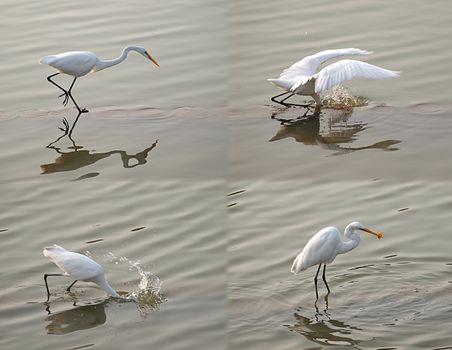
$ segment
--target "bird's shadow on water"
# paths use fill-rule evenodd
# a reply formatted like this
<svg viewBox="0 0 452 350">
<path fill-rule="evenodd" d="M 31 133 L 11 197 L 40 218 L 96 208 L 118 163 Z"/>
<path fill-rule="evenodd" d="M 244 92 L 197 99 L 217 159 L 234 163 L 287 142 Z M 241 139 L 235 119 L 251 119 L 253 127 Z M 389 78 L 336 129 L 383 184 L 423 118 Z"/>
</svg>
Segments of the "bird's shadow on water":
<svg viewBox="0 0 452 350">
<path fill-rule="evenodd" d="M 379 149 L 387 151 L 395 151 L 399 149 L 393 146 L 402 141 L 392 139 L 380 141 L 366 146 L 356 147 L 344 146 L 358 140 L 359 133 L 369 128 L 366 123 L 359 121 L 350 122 L 350 118 L 353 112 L 351 108 L 340 110 L 333 110 L 329 109 L 321 114 L 309 114 L 309 109 L 306 109 L 304 113 L 300 115 L 300 109 L 288 108 L 283 108 L 272 113 L 271 119 L 279 122 L 280 126 L 276 133 L 269 141 L 272 142 L 292 137 L 295 141 L 305 145 L 317 145 L 323 148 L 333 151 L 333 155 L 340 155 L 362 150 L 371 149 Z M 284 118 L 280 116 L 288 113 L 291 115 L 296 114 L 293 118 Z"/>
<path fill-rule="evenodd" d="M 109 302 L 108 298 L 107 300 L 89 305 L 78 306 L 74 300 L 73 308 L 52 313 L 51 309 L 51 305 L 49 302 L 45 303 L 48 315 L 45 320 L 49 323 L 45 327 L 47 334 L 62 335 L 78 331 L 96 327 L 105 323 L 107 319 L 105 309 Z"/>
<path fill-rule="evenodd" d="M 296 308 L 295 312 L 293 313 L 294 323 L 285 325 L 289 331 L 297 333 L 303 336 L 308 340 L 322 345 L 355 346 L 359 344 L 364 339 L 359 339 L 359 335 L 354 333 L 361 333 L 362 329 L 351 325 L 336 318 L 328 306 L 328 296 L 326 296 L 322 302 L 315 301 L 313 309 L 300 306 Z"/>
<path fill-rule="evenodd" d="M 74 295 L 70 295 L 72 308 L 61 311 L 52 312 L 52 301 L 43 302 L 47 315 L 44 321 L 48 322 L 45 327 L 47 334 L 62 335 L 82 330 L 90 329 L 101 325 L 105 323 L 107 319 L 106 307 L 115 304 L 133 304 L 136 308 L 141 318 L 144 319 L 148 317 L 151 312 L 159 310 L 160 306 L 167 299 L 160 293 L 156 293 L 150 290 L 141 290 L 137 293 L 120 293 L 125 297 L 117 298 L 109 297 L 108 299 L 91 301 L 88 304 L 80 305 Z"/>
<path fill-rule="evenodd" d="M 76 145 L 75 141 L 70 137 L 72 145 L 66 149 L 70 151 L 64 151 L 62 147 L 57 147 L 56 144 L 61 138 L 57 139 L 45 148 L 55 151 L 58 155 L 54 162 L 40 165 L 43 174 L 49 174 L 68 171 L 73 171 L 92 164 L 109 157 L 113 155 L 119 155 L 123 168 L 132 168 L 146 164 L 149 153 L 158 145 L 158 139 L 140 152 L 133 154 L 128 154 L 127 151 L 121 150 L 114 150 L 103 152 L 96 152 L 85 149 L 81 146 Z M 89 173 L 75 180 L 80 180 L 85 178 L 97 176 L 100 173 Z"/>
</svg>

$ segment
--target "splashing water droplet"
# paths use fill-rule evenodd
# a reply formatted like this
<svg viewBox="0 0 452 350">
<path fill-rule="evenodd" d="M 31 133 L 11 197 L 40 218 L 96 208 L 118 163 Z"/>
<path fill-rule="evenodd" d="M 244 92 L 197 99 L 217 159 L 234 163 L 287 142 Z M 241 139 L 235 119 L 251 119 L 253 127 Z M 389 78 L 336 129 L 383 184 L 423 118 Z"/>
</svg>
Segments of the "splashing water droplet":
<svg viewBox="0 0 452 350">
<path fill-rule="evenodd" d="M 368 105 L 368 101 L 365 97 L 357 96 L 353 96 L 346 87 L 342 86 L 335 86 L 331 91 L 331 95 L 325 95 L 322 99 L 322 104 L 324 107 L 336 109 L 346 109 L 356 107 L 360 107 Z"/>
<path fill-rule="evenodd" d="M 138 285 L 138 289 L 128 292 L 124 299 L 134 301 L 141 315 L 144 319 L 152 311 L 158 309 L 161 303 L 165 302 L 165 299 L 161 292 L 162 282 L 159 277 L 153 274 L 152 272 L 144 270 L 139 261 L 133 261 L 125 257 L 117 257 L 110 251 L 105 258 L 117 265 L 124 264 L 128 267 L 128 271 L 137 272 L 140 279 Z"/>
</svg>

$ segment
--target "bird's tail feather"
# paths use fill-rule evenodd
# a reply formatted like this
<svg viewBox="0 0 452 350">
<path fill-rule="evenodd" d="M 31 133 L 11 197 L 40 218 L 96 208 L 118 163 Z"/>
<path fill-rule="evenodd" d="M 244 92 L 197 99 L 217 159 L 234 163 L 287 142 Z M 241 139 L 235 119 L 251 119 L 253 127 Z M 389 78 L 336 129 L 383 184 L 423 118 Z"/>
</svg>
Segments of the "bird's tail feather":
<svg viewBox="0 0 452 350">
<path fill-rule="evenodd" d="M 45 64 L 47 65 L 51 63 L 54 57 L 54 55 L 47 55 L 49 56 L 42 57 L 39 61 L 40 64 Z"/>
<path fill-rule="evenodd" d="M 299 257 L 297 256 L 294 261 L 291 268 L 291 273 L 295 274 L 295 275 L 304 270 L 301 259 L 297 258 Z"/>
<path fill-rule="evenodd" d="M 290 90 L 291 84 L 291 82 L 285 80 L 279 79 L 268 79 L 266 80 L 277 86 L 281 88 L 286 91 Z"/>
</svg>

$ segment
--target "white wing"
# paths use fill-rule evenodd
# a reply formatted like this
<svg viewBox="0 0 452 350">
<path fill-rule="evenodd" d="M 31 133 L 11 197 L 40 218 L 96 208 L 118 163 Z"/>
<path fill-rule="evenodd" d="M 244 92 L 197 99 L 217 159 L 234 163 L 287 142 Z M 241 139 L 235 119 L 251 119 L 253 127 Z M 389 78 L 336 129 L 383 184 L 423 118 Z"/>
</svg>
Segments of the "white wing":
<svg viewBox="0 0 452 350">
<path fill-rule="evenodd" d="M 354 48 L 348 48 L 344 49 L 334 49 L 322 51 L 310 56 L 304 58 L 283 71 L 279 77 L 279 79 L 284 80 L 291 80 L 297 77 L 301 76 L 306 77 L 310 77 L 315 74 L 319 66 L 324 62 L 330 59 L 341 56 L 348 55 L 368 55 L 372 53 L 372 52 Z"/>
<path fill-rule="evenodd" d="M 300 254 L 295 259 L 292 265 L 291 272 L 296 274 L 312 266 L 322 263 L 328 263 L 332 261 L 337 254 L 337 246 L 341 239 L 339 230 L 334 227 L 328 227 L 321 230 L 310 239 L 305 246 Z"/>
<path fill-rule="evenodd" d="M 350 80 L 356 77 L 362 77 L 376 79 L 390 78 L 399 76 L 399 72 L 389 70 L 372 65 L 364 62 L 353 60 L 341 60 L 330 65 L 322 69 L 317 75 L 315 85 L 315 91 L 316 93 L 327 90 L 346 81 Z"/>
<path fill-rule="evenodd" d="M 41 59 L 39 63 L 49 65 L 63 73 L 65 73 L 77 77 L 82 76 L 90 72 L 95 65 L 97 61 L 97 57 L 94 53 L 87 51 L 75 51 L 73 52 L 69 52 L 53 55 L 46 56 Z"/>
</svg>

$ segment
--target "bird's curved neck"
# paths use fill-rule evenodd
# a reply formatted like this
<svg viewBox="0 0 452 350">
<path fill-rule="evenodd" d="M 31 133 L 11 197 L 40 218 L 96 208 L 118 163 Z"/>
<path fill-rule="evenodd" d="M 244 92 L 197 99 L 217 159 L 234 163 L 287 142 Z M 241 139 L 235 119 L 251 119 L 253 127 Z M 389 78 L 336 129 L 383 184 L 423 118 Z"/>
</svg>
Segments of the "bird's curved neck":
<svg viewBox="0 0 452 350">
<path fill-rule="evenodd" d="M 342 254 L 352 250 L 353 249 L 360 243 L 360 238 L 359 234 L 355 233 L 353 229 L 352 229 L 348 227 L 345 230 L 344 235 L 346 239 L 340 243 L 339 250 L 338 254 Z"/>
<path fill-rule="evenodd" d="M 119 295 L 109 284 L 106 280 L 105 278 L 101 278 L 96 281 L 95 282 L 104 290 L 109 294 L 114 297 L 119 297 Z"/>
<path fill-rule="evenodd" d="M 122 54 L 118 57 L 114 59 L 110 60 L 104 60 L 98 59 L 95 66 L 94 71 L 99 71 L 106 68 L 116 65 L 124 61 L 127 57 L 128 53 L 132 50 L 134 50 L 130 47 L 127 47 L 123 49 Z"/>
</svg>

